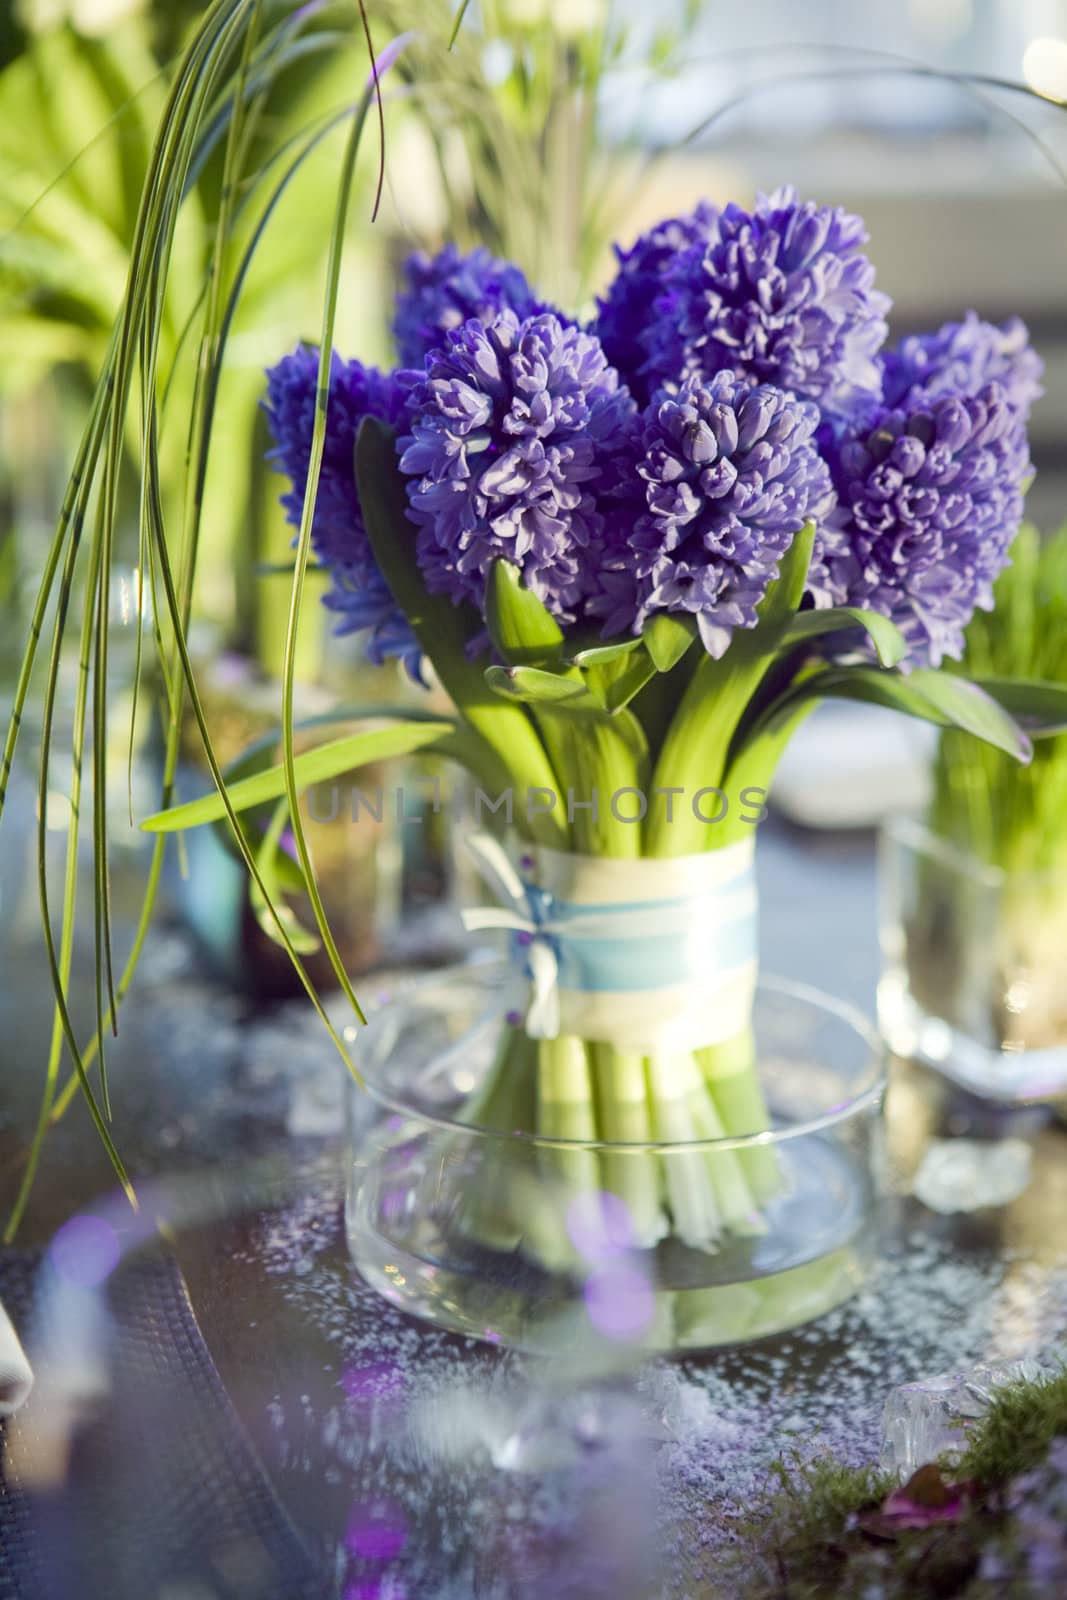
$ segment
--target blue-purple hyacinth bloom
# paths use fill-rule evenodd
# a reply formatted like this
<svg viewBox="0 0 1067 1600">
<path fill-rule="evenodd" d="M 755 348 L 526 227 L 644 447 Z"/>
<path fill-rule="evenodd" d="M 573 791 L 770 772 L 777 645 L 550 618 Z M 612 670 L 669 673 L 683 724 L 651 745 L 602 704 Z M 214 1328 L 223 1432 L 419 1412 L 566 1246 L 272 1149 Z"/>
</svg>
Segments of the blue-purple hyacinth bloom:
<svg viewBox="0 0 1067 1600">
<path fill-rule="evenodd" d="M 868 606 L 894 619 L 907 637 L 911 664 L 960 655 L 964 628 L 976 607 L 986 607 L 1019 523 L 1030 464 L 1025 424 L 1041 389 L 1043 366 L 1018 318 L 996 328 L 973 313 L 885 352 L 889 298 L 876 288 L 862 221 L 839 208 L 816 206 L 785 186 L 748 209 L 702 203 L 687 215 L 665 220 L 617 253 L 617 271 L 587 331 L 540 300 L 519 267 L 479 249 L 410 257 L 393 326 L 404 371 L 388 374 L 332 357 L 325 452 L 312 531 L 314 548 L 333 580 L 326 600 L 346 630 L 368 629 L 372 660 L 401 655 L 417 674 L 420 651 L 374 560 L 356 493 L 353 452 L 359 421 L 371 414 L 395 427 L 420 575 L 430 590 L 484 611 L 485 579 L 493 561 L 506 558 L 564 627 L 597 620 L 608 636 L 637 631 L 658 611 L 692 615 L 710 654 L 722 655 L 736 629 L 755 625 L 757 608 L 798 530 L 810 519 L 818 528 L 805 603 Z M 311 445 L 318 356 L 301 348 L 272 369 L 266 403 L 281 465 L 293 483 L 283 502 L 291 523 L 299 523 Z"/>
<path fill-rule="evenodd" d="M 757 607 L 796 534 L 809 519 L 820 523 L 833 506 L 833 493 L 828 469 L 813 443 L 820 416 L 815 405 L 768 386 L 755 387 L 725 371 L 705 383 L 695 376 L 685 380 L 676 396 L 661 390 L 644 413 L 638 474 L 645 484 L 646 509 L 636 520 L 619 558 L 602 575 L 605 598 L 596 606 L 606 618 L 605 632 L 637 631 L 652 613 L 664 611 L 694 615 L 706 650 L 717 658 L 727 649 L 734 629 L 754 627 Z"/>
<path fill-rule="evenodd" d="M 827 601 L 865 606 L 892 618 L 909 642 L 909 664 L 938 666 L 945 656 L 960 657 L 964 630 L 976 608 L 991 609 L 993 582 L 1005 564 L 1023 515 L 1023 485 L 1032 472 L 1024 421 L 1003 386 L 994 381 L 975 395 L 941 395 L 910 409 L 884 409 L 876 418 L 843 436 L 833 467 L 839 499 L 824 546 Z"/>
<path fill-rule="evenodd" d="M 488 323 L 504 310 L 513 311 L 521 320 L 551 308 L 538 300 L 518 265 L 495 258 L 482 246 L 464 255 L 452 244 L 447 244 L 432 258 L 420 253 L 410 256 L 403 267 L 406 285 L 397 295 L 393 332 L 402 367 L 421 369 L 428 354 L 442 344 L 444 337 L 472 319 Z"/>
<path fill-rule="evenodd" d="M 330 571 L 331 587 L 323 603 L 338 615 L 338 633 L 369 630 L 368 656 L 375 665 L 390 657 L 402 658 L 411 676 L 420 678 L 421 653 L 409 624 L 396 605 L 375 560 L 366 533 L 355 483 L 354 450 L 359 423 L 369 414 L 394 427 L 401 424 L 404 394 L 395 377 L 331 354 L 324 450 L 312 524 L 312 543 L 316 556 Z M 269 456 L 291 480 L 292 488 L 281 497 L 289 524 L 299 528 L 310 463 L 319 359 L 318 350 L 302 345 L 267 372 L 268 388 L 264 405 L 276 446 Z"/>
<path fill-rule="evenodd" d="M 883 402 L 888 406 L 912 405 L 948 393 L 976 396 L 991 380 L 1001 383 L 1010 404 L 1025 418 L 1041 395 L 1044 364 L 1032 347 L 1026 325 L 1016 317 L 999 326 L 983 321 L 971 310 L 961 322 L 948 322 L 935 333 L 909 336 L 883 358 Z"/>
<path fill-rule="evenodd" d="M 523 321 L 506 311 L 487 327 L 471 320 L 428 360 L 426 377 L 414 381 L 409 400 L 411 433 L 401 440 L 401 470 L 409 476 L 410 514 L 418 526 L 417 554 L 428 588 L 483 607 L 486 572 L 499 557 L 520 567 L 527 587 L 563 622 L 575 621 L 595 583 L 596 552 L 607 534 L 627 481 L 637 409 L 596 338 L 548 313 Z"/>
<path fill-rule="evenodd" d="M 753 383 L 771 384 L 814 400 L 828 413 L 845 414 L 880 390 L 881 375 L 875 358 L 886 336 L 889 298 L 874 288 L 874 268 L 861 248 L 868 238 L 861 220 L 843 210 L 801 201 L 793 187 L 782 187 L 769 197 L 759 196 L 752 213 L 732 204 L 720 214 L 712 237 L 682 253 L 666 270 L 651 322 L 642 337 L 647 353 L 646 372 L 649 384 L 677 384 L 689 371 L 708 377 L 721 370 L 733 370 Z"/>
<path fill-rule="evenodd" d="M 663 274 L 681 252 L 711 239 L 720 213 L 708 202 L 700 202 L 692 213 L 663 221 L 639 237 L 627 251 L 614 246 L 618 265 L 616 275 L 603 298 L 598 299 L 598 313 L 592 329 L 601 340 L 610 363 L 616 368 L 640 404 L 649 398 L 647 381 L 642 371 L 647 356 L 642 337 L 650 319 L 654 302 L 663 289 Z"/>
</svg>

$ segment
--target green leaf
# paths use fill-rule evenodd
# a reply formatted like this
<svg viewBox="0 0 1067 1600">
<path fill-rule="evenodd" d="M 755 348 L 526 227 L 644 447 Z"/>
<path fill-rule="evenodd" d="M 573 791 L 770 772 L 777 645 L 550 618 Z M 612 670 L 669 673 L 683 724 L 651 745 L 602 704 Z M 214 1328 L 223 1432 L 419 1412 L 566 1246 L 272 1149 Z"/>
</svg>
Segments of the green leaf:
<svg viewBox="0 0 1067 1600">
<path fill-rule="evenodd" d="M 815 537 L 814 524 L 808 523 L 796 534 L 757 610 L 756 628 L 735 630 L 726 652 L 718 659 L 702 654 L 663 741 L 653 779 L 655 788 L 695 789 L 706 783 L 720 784 L 739 726 L 749 709 L 802 600 Z M 648 854 L 669 856 L 694 852 L 706 847 L 708 829 L 686 808 L 670 825 L 662 811 L 650 818 L 647 833 Z"/>
<path fill-rule="evenodd" d="M 969 680 L 960 676 L 931 669 L 916 669 L 906 676 L 908 683 L 944 717 L 946 724 L 969 732 L 1025 764 L 1031 760 L 1033 752 L 1030 740 L 1011 715 L 987 692 Z"/>
<path fill-rule="evenodd" d="M 683 617 L 661 612 L 650 618 L 643 631 L 642 638 L 651 659 L 657 671 L 668 672 L 685 655 L 697 637 L 696 625 L 691 617 Z"/>
<path fill-rule="evenodd" d="M 643 642 L 641 636 L 635 635 L 624 639 L 575 647 L 571 645 L 571 653 L 565 658 L 579 667 L 607 665 L 627 656 L 641 647 Z"/>
<path fill-rule="evenodd" d="M 603 711 L 603 705 L 593 694 L 579 674 L 570 676 L 525 666 L 506 667 L 494 665 L 485 670 L 485 681 L 494 692 L 504 697 L 523 702 L 591 711 Z"/>
<path fill-rule="evenodd" d="M 813 550 L 816 530 L 814 522 L 809 522 L 800 529 L 779 565 L 779 576 L 769 586 L 758 608 L 760 623 L 756 631 L 790 622 L 802 603 Z"/>
<path fill-rule="evenodd" d="M 785 636 L 785 646 L 817 639 L 836 632 L 863 629 L 874 645 L 880 662 L 884 667 L 894 667 L 902 660 L 907 648 L 906 641 L 897 626 L 882 615 L 862 608 L 841 606 L 829 609 L 798 612 L 790 624 Z"/>
<path fill-rule="evenodd" d="M 920 668 L 905 676 L 893 671 L 859 666 L 816 672 L 775 701 L 749 734 L 747 744 L 811 699 L 844 699 L 880 705 L 924 721 L 968 732 L 1026 764 L 1032 758 L 1032 747 L 1025 733 L 997 701 L 975 684 L 959 676 Z"/>
<path fill-rule="evenodd" d="M 486 590 L 486 619 L 493 643 L 504 660 L 514 666 L 546 667 L 562 661 L 564 633 L 541 601 L 523 585 L 520 568 L 508 562 L 499 559 L 493 563 L 488 574 Z"/>
<path fill-rule="evenodd" d="M 430 747 L 454 731 L 454 722 L 442 720 L 436 723 L 401 725 L 369 730 L 330 742 L 296 756 L 294 764 L 298 785 L 302 790 L 372 762 Z M 171 832 L 213 821 L 225 815 L 225 806 L 221 794 L 216 793 L 148 817 L 140 826 L 146 832 Z M 285 794 L 285 764 L 278 764 L 226 787 L 232 807 L 237 813 Z"/>
<path fill-rule="evenodd" d="M 602 692 L 604 702 L 611 713 L 616 713 L 629 704 L 646 684 L 656 677 L 658 669 L 646 651 L 642 651 L 631 661 L 625 661 L 620 664 L 592 669 L 604 676 Z"/>
<path fill-rule="evenodd" d="M 1034 679 L 980 676 L 972 681 L 1007 711 L 1024 731 L 1032 738 L 1050 737 L 1067 731 L 1067 685 Z"/>
<path fill-rule="evenodd" d="M 440 724 L 444 719 L 441 713 L 417 706 L 397 706 L 387 703 L 360 702 L 339 705 L 326 712 L 300 719 L 294 723 L 295 731 L 302 733 L 318 728 L 348 723 L 386 720 L 403 723 Z M 282 738 L 280 729 L 274 729 L 257 738 L 222 770 L 228 787 L 240 780 L 271 769 Z M 259 851 L 263 832 L 271 822 L 272 802 L 265 802 L 263 806 L 251 808 L 239 817 L 241 833 L 253 856 Z M 305 880 L 298 862 L 283 852 L 277 856 L 276 874 L 282 886 L 292 891 L 305 889 Z M 224 813 L 212 826 L 221 845 L 238 860 L 244 860 Z M 467 746 L 462 746 L 465 755 L 470 753 Z M 459 732 L 459 724 L 453 724 L 454 730 Z"/>
<path fill-rule="evenodd" d="M 462 0 L 456 15 L 448 47 L 450 51 L 454 48 L 468 8 L 470 0 Z"/>
</svg>

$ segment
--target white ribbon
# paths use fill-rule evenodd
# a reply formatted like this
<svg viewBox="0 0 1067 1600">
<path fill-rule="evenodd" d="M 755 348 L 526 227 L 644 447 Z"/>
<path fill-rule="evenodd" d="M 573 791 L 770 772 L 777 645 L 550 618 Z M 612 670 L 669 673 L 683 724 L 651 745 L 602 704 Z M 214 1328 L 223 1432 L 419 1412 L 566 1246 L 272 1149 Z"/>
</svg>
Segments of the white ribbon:
<svg viewBox="0 0 1067 1600">
<path fill-rule="evenodd" d="M 503 929 L 528 936 L 530 941 L 527 952 L 532 988 L 531 998 L 526 1018 L 526 1030 L 533 1038 L 554 1038 L 559 1034 L 560 1012 L 557 957 L 550 939 L 554 930 L 550 922 L 537 922 L 531 912 L 528 891 L 503 847 L 491 835 L 480 833 L 467 836 L 466 844 L 486 882 L 512 903 L 512 907 L 477 907 L 462 911 L 462 919 L 467 930 Z"/>
<path fill-rule="evenodd" d="M 732 949 L 735 929 L 755 929 L 756 899 L 750 871 L 753 850 L 749 842 L 685 858 L 621 860 L 545 850 L 538 851 L 538 882 L 526 884 L 503 847 L 491 836 L 478 832 L 465 840 L 482 876 L 509 905 L 468 909 L 461 914 L 469 932 L 500 928 L 517 936 L 522 943 L 532 990 L 525 1025 L 532 1038 L 555 1038 L 562 1030 L 639 1049 L 671 1044 L 686 1048 L 713 1043 L 745 1026 L 755 973 L 755 959 L 721 960 L 712 953 L 717 935 L 725 929 Z M 569 940 L 571 954 L 584 943 L 587 952 L 601 940 L 616 941 L 636 911 L 643 941 L 678 939 L 680 922 L 696 956 L 689 972 L 679 971 L 661 986 L 647 989 L 621 981 L 593 991 L 561 989 L 557 940 Z M 568 914 L 554 917 L 553 906 L 560 905 Z"/>
</svg>

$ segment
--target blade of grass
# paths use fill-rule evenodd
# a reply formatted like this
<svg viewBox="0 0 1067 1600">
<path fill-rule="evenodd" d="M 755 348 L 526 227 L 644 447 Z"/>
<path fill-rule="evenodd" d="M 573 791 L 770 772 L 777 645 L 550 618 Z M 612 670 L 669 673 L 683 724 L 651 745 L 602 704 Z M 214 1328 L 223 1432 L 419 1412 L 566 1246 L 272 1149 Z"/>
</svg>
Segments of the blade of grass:
<svg viewBox="0 0 1067 1600">
<path fill-rule="evenodd" d="M 373 91 L 365 91 L 356 106 L 341 163 L 337 201 L 329 243 L 325 298 L 320 339 L 319 365 L 309 467 L 297 542 L 296 561 L 285 640 L 282 694 L 283 760 L 293 835 L 298 857 L 308 885 L 308 893 L 320 938 L 342 990 L 360 1021 L 364 1018 L 335 941 L 313 871 L 307 839 L 299 811 L 293 722 L 295 675 L 299 622 L 306 568 L 310 554 L 312 525 L 325 444 L 330 366 L 345 233 L 353 176 L 372 94 L 381 90 L 372 63 Z"/>
</svg>

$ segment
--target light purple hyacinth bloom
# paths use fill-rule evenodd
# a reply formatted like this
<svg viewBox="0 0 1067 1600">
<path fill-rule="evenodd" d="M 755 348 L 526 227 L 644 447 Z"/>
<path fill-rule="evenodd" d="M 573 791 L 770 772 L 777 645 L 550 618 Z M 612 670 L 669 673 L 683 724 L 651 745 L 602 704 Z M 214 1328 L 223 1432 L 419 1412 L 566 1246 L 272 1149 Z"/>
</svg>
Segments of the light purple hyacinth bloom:
<svg viewBox="0 0 1067 1600">
<path fill-rule="evenodd" d="M 595 585 L 596 552 L 609 533 L 629 483 L 637 409 L 595 337 L 549 313 L 522 321 L 506 311 L 487 326 L 471 320 L 428 358 L 425 376 L 409 375 L 411 430 L 401 441 L 400 470 L 409 476 L 410 515 L 419 528 L 416 553 L 429 590 L 483 607 L 486 574 L 493 560 L 503 558 L 521 568 L 526 585 L 562 623 L 576 620 Z"/>
<path fill-rule="evenodd" d="M 874 268 L 861 248 L 868 238 L 862 220 L 842 210 L 801 201 L 795 189 L 787 185 L 767 197 L 759 196 L 751 213 L 734 204 L 724 208 L 711 238 L 682 253 L 664 272 L 664 287 L 642 339 L 647 352 L 646 373 L 650 385 L 676 383 L 690 371 L 706 377 L 731 369 L 754 383 L 771 384 L 816 401 L 827 413 L 844 414 L 880 392 L 881 376 L 876 357 L 886 337 L 890 298 L 874 288 Z"/>
<path fill-rule="evenodd" d="M 376 665 L 391 657 L 402 658 L 411 677 L 421 681 L 421 652 L 408 622 L 396 605 L 373 556 L 363 520 L 355 482 L 354 453 L 357 430 L 365 415 L 398 427 L 403 415 L 403 391 L 394 377 L 333 354 L 331 358 L 324 450 L 312 524 L 312 543 L 316 556 L 330 571 L 331 587 L 323 603 L 338 616 L 338 634 L 368 630 L 367 655 Z M 264 405 L 276 446 L 269 456 L 291 480 L 292 488 L 281 497 L 289 524 L 299 528 L 310 462 L 319 359 L 317 349 L 302 345 L 267 372 L 268 388 Z"/>
<path fill-rule="evenodd" d="M 975 395 L 943 395 L 921 400 L 914 409 L 883 409 L 879 415 L 846 433 L 836 447 L 832 464 L 840 502 L 831 519 L 823 550 L 825 593 L 817 597 L 821 603 L 861 605 L 891 617 L 909 641 L 909 664 L 938 666 L 944 657 L 960 658 L 964 630 L 976 608 L 992 609 L 992 584 L 1004 566 L 1023 515 L 1023 485 L 1032 473 L 1025 422 L 1003 386 L 993 381 Z"/>
<path fill-rule="evenodd" d="M 464 255 L 450 242 L 432 258 L 420 253 L 411 255 L 403 266 L 406 285 L 397 295 L 393 332 L 402 367 L 421 369 L 427 356 L 451 333 L 471 319 L 488 323 L 504 310 L 511 310 L 521 319 L 552 309 L 537 298 L 518 265 L 495 258 L 482 246 Z"/>
<path fill-rule="evenodd" d="M 640 236 L 628 250 L 614 246 L 619 270 L 603 298 L 598 299 L 598 313 L 591 330 L 600 338 L 608 358 L 642 405 L 649 399 L 648 384 L 642 370 L 648 356 L 641 337 L 649 323 L 654 302 L 663 289 L 663 274 L 681 253 L 699 243 L 707 243 L 714 234 L 720 213 L 708 202 L 701 201 L 692 213 L 666 220 Z"/>
<path fill-rule="evenodd" d="M 991 380 L 1002 384 L 1009 402 L 1025 418 L 1041 394 L 1044 363 L 1032 347 L 1027 326 L 1017 317 L 999 326 L 984 321 L 970 310 L 961 322 L 947 322 L 936 333 L 910 336 L 883 357 L 883 400 L 887 406 L 915 405 L 923 397 L 928 399 L 948 393 L 975 395 Z"/>
<path fill-rule="evenodd" d="M 646 507 L 601 577 L 602 597 L 595 607 L 605 618 L 605 634 L 640 630 L 648 616 L 660 611 L 694 615 L 706 650 L 715 658 L 725 653 L 735 629 L 755 627 L 757 608 L 796 534 L 809 519 L 819 523 L 830 513 L 834 497 L 828 468 L 814 444 L 820 415 L 814 405 L 770 386 L 754 386 L 726 371 L 704 382 L 694 376 L 685 380 L 676 395 L 661 390 L 644 413 L 638 474 L 645 486 Z"/>
</svg>

